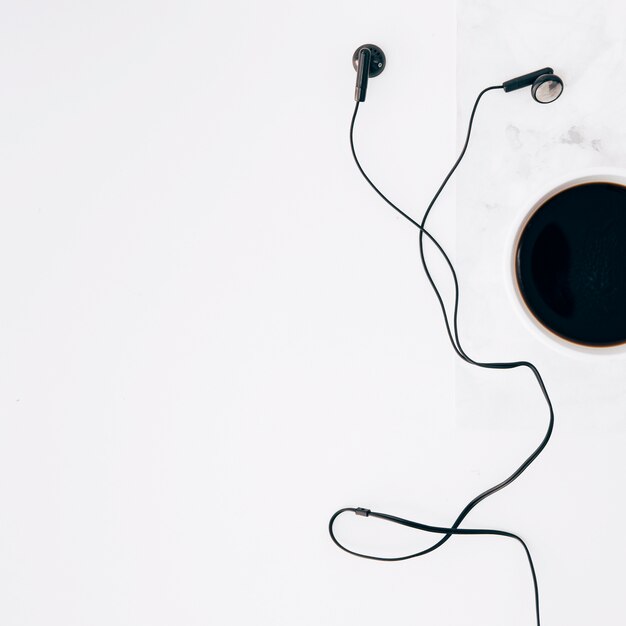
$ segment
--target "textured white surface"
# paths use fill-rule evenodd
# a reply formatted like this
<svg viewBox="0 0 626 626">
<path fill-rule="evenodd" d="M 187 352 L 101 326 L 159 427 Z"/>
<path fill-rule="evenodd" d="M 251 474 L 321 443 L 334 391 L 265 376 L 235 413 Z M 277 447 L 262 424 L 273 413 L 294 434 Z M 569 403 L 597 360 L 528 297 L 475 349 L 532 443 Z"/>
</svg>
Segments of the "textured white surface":
<svg viewBox="0 0 626 626">
<path fill-rule="evenodd" d="M 626 356 L 623 352 L 581 351 L 562 346 L 536 330 L 512 294 L 510 260 L 514 233 L 535 200 L 558 182 L 588 172 L 626 172 L 626 125 L 625 37 L 626 5 L 616 2 L 472 0 L 458 3 L 458 140 L 464 135 L 470 107 L 480 88 L 549 65 L 565 80 L 565 92 L 556 103 L 538 106 L 531 98 L 529 88 L 508 94 L 497 92 L 486 94 L 478 114 L 470 150 L 457 179 L 457 259 L 462 287 L 461 330 L 468 353 L 481 360 L 531 359 L 540 368 L 553 399 L 557 418 L 553 441 L 543 455 L 514 488 L 485 503 L 467 522 L 473 524 L 491 524 L 519 532 L 528 540 L 537 562 L 545 624 L 574 625 L 621 623 L 626 619 L 626 606 L 619 588 L 621 566 L 626 555 L 626 538 L 609 530 L 624 514 L 623 494 L 626 478 Z M 494 449 L 483 457 L 481 468 L 500 477 L 543 435 L 547 411 L 529 374 L 489 373 L 458 365 L 457 370 L 457 417 L 460 427 L 492 436 Z M 532 623 L 530 612 L 512 623 Z"/>
</svg>

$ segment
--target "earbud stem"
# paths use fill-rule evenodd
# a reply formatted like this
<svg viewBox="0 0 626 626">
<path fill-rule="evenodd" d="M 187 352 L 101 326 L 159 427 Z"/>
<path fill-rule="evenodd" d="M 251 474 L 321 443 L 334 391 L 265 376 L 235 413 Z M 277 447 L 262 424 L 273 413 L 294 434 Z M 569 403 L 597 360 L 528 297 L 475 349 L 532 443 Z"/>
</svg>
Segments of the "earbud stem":
<svg viewBox="0 0 626 626">
<path fill-rule="evenodd" d="M 362 48 L 359 53 L 356 83 L 355 94 L 355 101 L 359 102 L 363 102 L 365 101 L 368 82 L 371 59 L 371 51 L 367 48 Z"/>
<path fill-rule="evenodd" d="M 504 82 L 502 86 L 505 92 L 509 92 L 532 85 L 537 78 L 545 74 L 553 74 L 553 68 L 547 67 L 518 77 L 517 77 Z"/>
</svg>

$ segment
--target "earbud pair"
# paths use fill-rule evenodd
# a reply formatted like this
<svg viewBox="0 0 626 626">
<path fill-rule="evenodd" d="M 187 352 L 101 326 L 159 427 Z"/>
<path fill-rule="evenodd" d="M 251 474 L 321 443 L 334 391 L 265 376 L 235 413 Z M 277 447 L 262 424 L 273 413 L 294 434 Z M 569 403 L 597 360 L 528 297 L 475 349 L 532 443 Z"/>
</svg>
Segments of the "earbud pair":
<svg viewBox="0 0 626 626">
<path fill-rule="evenodd" d="M 552 68 L 548 67 L 505 81 L 502 85 L 503 91 L 508 92 L 530 86 L 533 99 L 538 102 L 545 104 L 553 102 L 560 96 L 563 90 L 563 81 L 559 76 L 555 75 Z M 358 48 L 353 55 L 353 65 L 357 73 L 355 96 L 355 101 L 364 103 L 366 96 L 368 79 L 379 75 L 384 70 L 386 63 L 385 55 L 379 47 L 371 44 L 366 44 Z"/>
</svg>

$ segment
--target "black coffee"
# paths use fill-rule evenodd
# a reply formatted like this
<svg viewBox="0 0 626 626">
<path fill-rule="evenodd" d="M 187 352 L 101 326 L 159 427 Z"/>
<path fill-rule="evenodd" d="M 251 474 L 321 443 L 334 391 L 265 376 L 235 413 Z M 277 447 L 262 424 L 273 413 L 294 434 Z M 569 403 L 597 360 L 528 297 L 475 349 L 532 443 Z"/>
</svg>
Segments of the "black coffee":
<svg viewBox="0 0 626 626">
<path fill-rule="evenodd" d="M 568 340 L 590 346 L 608 346 L 626 342 L 626 187 L 609 183 L 588 183 L 569 188 L 553 196 L 537 209 L 523 229 L 516 254 L 516 277 L 524 301 L 538 320 L 551 331 Z"/>
</svg>

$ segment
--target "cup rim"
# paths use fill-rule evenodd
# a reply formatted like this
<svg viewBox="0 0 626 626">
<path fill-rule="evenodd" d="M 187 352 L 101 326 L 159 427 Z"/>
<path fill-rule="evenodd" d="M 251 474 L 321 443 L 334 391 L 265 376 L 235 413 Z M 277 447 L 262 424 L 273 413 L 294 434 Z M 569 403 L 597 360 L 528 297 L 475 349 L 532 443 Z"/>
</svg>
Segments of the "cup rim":
<svg viewBox="0 0 626 626">
<path fill-rule="evenodd" d="M 611 167 L 589 168 L 560 177 L 542 185 L 540 193 L 535 193 L 529 196 L 529 201 L 523 203 L 522 208 L 516 218 L 506 249 L 508 251 L 506 272 L 509 295 L 515 304 L 515 310 L 522 319 L 526 327 L 531 329 L 534 335 L 554 347 L 565 349 L 570 352 L 574 351 L 582 354 L 605 355 L 626 353 L 626 341 L 618 344 L 603 346 L 593 346 L 576 342 L 565 338 L 550 330 L 536 317 L 527 304 L 522 294 L 518 284 L 516 272 L 516 258 L 517 250 L 522 233 L 528 222 L 539 208 L 551 198 L 565 190 L 579 185 L 597 182 L 602 182 L 616 184 L 626 188 L 626 169 Z"/>
</svg>

